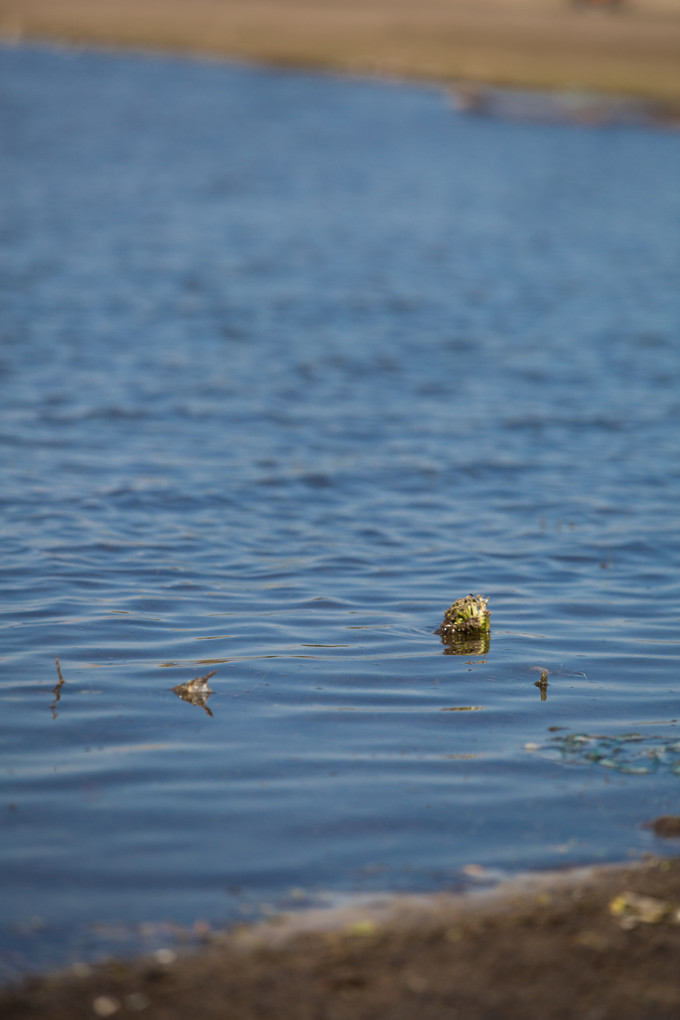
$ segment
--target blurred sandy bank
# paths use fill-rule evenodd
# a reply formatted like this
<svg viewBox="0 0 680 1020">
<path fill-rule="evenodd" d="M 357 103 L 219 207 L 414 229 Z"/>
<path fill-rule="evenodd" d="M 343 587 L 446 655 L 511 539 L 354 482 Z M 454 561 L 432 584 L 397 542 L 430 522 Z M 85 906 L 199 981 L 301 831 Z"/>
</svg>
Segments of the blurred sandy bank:
<svg viewBox="0 0 680 1020">
<path fill-rule="evenodd" d="M 432 81 L 480 83 L 517 88 L 618 94 L 653 101 L 676 115 L 680 110 L 680 2 L 671 0 L 499 0 L 190 0 L 0 0 L 0 38 L 9 41 L 37 40 L 202 54 L 287 66 Z"/>
</svg>

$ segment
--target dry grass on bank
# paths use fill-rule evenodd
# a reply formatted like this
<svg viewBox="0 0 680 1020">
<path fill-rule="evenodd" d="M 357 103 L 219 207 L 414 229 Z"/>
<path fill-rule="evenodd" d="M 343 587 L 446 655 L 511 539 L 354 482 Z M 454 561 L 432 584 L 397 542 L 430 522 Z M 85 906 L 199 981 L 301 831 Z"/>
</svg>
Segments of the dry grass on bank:
<svg viewBox="0 0 680 1020">
<path fill-rule="evenodd" d="M 680 110 L 680 0 L 628 0 L 619 13 L 577 10 L 570 0 L 0 0 L 0 35 L 8 39 L 38 39 L 132 48 L 147 48 L 218 55 L 269 63 L 433 80 L 466 81 L 539 88 L 572 88 L 632 95 L 665 102 Z"/>
</svg>

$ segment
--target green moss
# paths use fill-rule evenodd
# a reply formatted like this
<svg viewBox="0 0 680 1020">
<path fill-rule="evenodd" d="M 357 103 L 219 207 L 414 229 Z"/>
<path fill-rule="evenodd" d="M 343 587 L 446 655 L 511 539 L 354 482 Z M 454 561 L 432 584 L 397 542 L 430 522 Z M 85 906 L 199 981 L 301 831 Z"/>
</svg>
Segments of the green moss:
<svg viewBox="0 0 680 1020">
<path fill-rule="evenodd" d="M 445 612 L 444 619 L 437 631 L 445 644 L 472 644 L 476 646 L 480 644 L 485 646 L 482 651 L 488 650 L 488 637 L 490 629 L 490 613 L 487 607 L 489 599 L 479 595 L 470 595 L 457 599 Z"/>
</svg>

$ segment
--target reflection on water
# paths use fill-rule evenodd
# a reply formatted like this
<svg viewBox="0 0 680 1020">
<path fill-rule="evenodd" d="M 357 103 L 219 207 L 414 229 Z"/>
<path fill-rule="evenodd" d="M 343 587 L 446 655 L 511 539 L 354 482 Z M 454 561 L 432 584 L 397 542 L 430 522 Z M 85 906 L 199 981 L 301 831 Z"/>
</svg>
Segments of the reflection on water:
<svg viewBox="0 0 680 1020">
<path fill-rule="evenodd" d="M 54 699 L 50 706 L 52 716 L 55 720 L 58 715 L 56 709 L 56 705 L 60 702 L 62 688 L 65 682 L 62 673 L 58 655 L 56 658 L 56 667 L 58 675 L 58 681 L 52 692 L 54 696 Z"/>
<path fill-rule="evenodd" d="M 442 643 L 444 646 L 444 654 L 449 655 L 484 655 L 490 650 L 490 633 L 487 631 L 477 636 L 451 636 L 447 639 L 444 635 L 440 635 Z"/>
<path fill-rule="evenodd" d="M 495 873 L 614 859 L 656 850 L 655 835 L 639 825 L 677 798 L 679 540 L 680 304 L 677 283 L 680 136 L 627 125 L 599 129 L 461 115 L 440 91 L 193 62 L 0 48 L 0 505 L 2 509 L 3 590 L 0 596 L 0 696 L 4 726 L 0 778 L 0 976 L 129 947 L 110 934 L 160 923 L 221 925 L 303 896 L 465 887 L 471 865 Z M 493 634 L 434 633 L 454 595 L 474 591 L 491 598 Z M 601 743 L 644 731 L 655 735 L 645 743 Z M 587 745 L 562 738 L 596 731 Z M 634 746 L 657 756 L 631 758 Z"/>
</svg>

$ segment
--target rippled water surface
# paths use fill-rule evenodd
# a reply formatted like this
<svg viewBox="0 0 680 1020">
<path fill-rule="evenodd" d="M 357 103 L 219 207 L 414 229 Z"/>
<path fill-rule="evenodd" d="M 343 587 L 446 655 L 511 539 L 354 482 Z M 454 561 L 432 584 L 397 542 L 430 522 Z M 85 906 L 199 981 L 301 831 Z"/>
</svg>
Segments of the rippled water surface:
<svg viewBox="0 0 680 1020">
<path fill-rule="evenodd" d="M 18 50 L 0 50 L 0 478 L 2 565 L 0 866 L 3 976 L 143 943 L 159 922 L 219 924 L 339 893 L 460 887 L 475 864 L 489 875 L 669 851 L 642 823 L 680 808 L 679 552 L 680 462 L 679 135 L 639 127 L 589 128 L 511 123 L 459 114 L 440 91 L 161 59 Z M 433 633 L 450 601 L 473 590 L 491 597 L 490 647 L 456 655 Z M 214 670 L 209 700 L 182 701 L 170 688 Z"/>
</svg>

